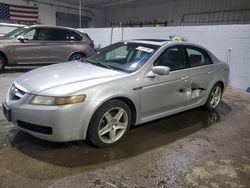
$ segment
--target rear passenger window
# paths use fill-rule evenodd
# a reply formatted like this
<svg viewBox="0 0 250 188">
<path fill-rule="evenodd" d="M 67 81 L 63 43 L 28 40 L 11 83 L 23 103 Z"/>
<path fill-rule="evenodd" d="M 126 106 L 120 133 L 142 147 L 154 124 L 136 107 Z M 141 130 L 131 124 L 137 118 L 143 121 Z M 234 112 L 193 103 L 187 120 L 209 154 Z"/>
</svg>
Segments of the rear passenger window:
<svg viewBox="0 0 250 188">
<path fill-rule="evenodd" d="M 60 29 L 50 29 L 49 32 L 49 40 L 54 41 L 74 41 L 81 40 L 81 36 L 80 36 L 76 33 L 72 31 L 68 30 Z"/>
<path fill-rule="evenodd" d="M 91 42 L 92 41 L 88 35 L 87 34 L 83 34 L 82 32 L 82 36 L 81 40 L 83 40 L 85 42 Z"/>
<path fill-rule="evenodd" d="M 185 68 L 185 63 L 184 58 L 183 51 L 181 47 L 173 47 L 165 50 L 159 57 L 154 64 L 156 66 L 166 66 L 170 68 L 170 71 L 173 71 L 183 69 Z"/>
<path fill-rule="evenodd" d="M 188 47 L 186 49 L 190 64 L 190 67 L 194 67 L 201 66 L 205 65 L 212 64 L 212 62 L 208 54 L 203 50 L 198 48 Z"/>
<path fill-rule="evenodd" d="M 76 41 L 81 41 L 82 39 L 82 37 L 77 33 L 73 31 L 72 32 L 73 36 L 74 35 Z"/>
</svg>

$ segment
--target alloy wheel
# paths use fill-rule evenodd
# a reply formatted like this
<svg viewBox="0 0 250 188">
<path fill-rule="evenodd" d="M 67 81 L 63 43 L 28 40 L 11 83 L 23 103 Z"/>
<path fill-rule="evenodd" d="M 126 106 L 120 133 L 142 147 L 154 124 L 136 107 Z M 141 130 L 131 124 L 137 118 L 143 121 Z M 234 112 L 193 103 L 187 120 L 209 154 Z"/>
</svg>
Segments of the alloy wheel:
<svg viewBox="0 0 250 188">
<path fill-rule="evenodd" d="M 74 61 L 79 61 L 83 59 L 83 56 L 81 55 L 76 55 L 71 59 Z"/>
<path fill-rule="evenodd" d="M 121 107 L 117 107 L 109 110 L 103 115 L 99 123 L 98 130 L 98 134 L 101 141 L 108 144 L 114 143 L 122 137 L 126 131 L 129 123 L 128 115 L 126 111 L 122 108 Z"/>
<path fill-rule="evenodd" d="M 84 58 L 81 56 L 76 56 L 72 59 L 75 60 L 80 60 Z"/>
<path fill-rule="evenodd" d="M 215 86 L 212 91 L 211 94 L 210 104 L 212 108 L 216 108 L 219 103 L 220 103 L 222 92 L 222 90 L 220 86 Z"/>
</svg>

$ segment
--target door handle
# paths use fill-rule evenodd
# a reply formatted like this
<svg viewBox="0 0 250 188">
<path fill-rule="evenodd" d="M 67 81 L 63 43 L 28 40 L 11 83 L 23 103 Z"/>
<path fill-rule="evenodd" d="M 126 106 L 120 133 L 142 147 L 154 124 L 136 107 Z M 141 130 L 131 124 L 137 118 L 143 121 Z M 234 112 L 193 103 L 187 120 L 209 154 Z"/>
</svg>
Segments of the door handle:
<svg viewBox="0 0 250 188">
<path fill-rule="evenodd" d="M 190 77 L 188 76 L 184 76 L 186 77 L 182 77 L 181 80 L 186 82 L 189 78 L 190 80 Z"/>
</svg>

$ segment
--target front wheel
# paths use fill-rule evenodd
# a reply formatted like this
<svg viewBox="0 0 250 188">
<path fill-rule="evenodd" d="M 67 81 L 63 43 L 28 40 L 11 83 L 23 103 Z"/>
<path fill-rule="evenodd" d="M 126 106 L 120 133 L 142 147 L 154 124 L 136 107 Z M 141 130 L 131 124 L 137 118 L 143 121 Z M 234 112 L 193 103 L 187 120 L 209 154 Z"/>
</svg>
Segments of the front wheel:
<svg viewBox="0 0 250 188">
<path fill-rule="evenodd" d="M 206 104 L 206 108 L 209 110 L 214 110 L 219 104 L 221 100 L 222 96 L 222 88 L 221 84 L 217 83 L 212 89 L 210 93 Z"/>
<path fill-rule="evenodd" d="M 131 112 L 129 108 L 123 101 L 117 100 L 110 100 L 102 105 L 95 113 L 92 118 L 89 126 L 88 135 L 88 139 L 96 146 L 101 148 L 110 146 L 115 144 L 121 140 L 125 136 L 128 131 L 130 127 L 131 121 Z"/>
</svg>

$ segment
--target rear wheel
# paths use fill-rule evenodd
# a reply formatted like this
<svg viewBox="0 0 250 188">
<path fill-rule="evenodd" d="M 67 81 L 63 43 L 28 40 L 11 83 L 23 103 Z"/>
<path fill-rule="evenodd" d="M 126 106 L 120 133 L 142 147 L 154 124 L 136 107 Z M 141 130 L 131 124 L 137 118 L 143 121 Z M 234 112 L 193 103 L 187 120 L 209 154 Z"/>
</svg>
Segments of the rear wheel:
<svg viewBox="0 0 250 188">
<path fill-rule="evenodd" d="M 70 57 L 69 61 L 78 61 L 82 60 L 85 56 L 85 55 L 80 53 L 76 53 L 74 54 Z"/>
<path fill-rule="evenodd" d="M 221 100 L 222 96 L 222 88 L 221 84 L 217 83 L 218 84 L 215 84 L 210 93 L 206 104 L 206 108 L 209 110 L 214 110 L 219 104 Z"/>
<path fill-rule="evenodd" d="M 0 73 L 4 70 L 6 62 L 4 58 L 0 55 Z"/>
<path fill-rule="evenodd" d="M 88 135 L 88 139 L 96 146 L 101 148 L 110 146 L 115 144 L 121 140 L 126 134 L 128 131 L 130 127 L 131 121 L 131 112 L 129 108 L 124 102 L 117 100 L 110 100 L 101 106 L 95 113 L 92 118 L 89 126 Z"/>
</svg>

